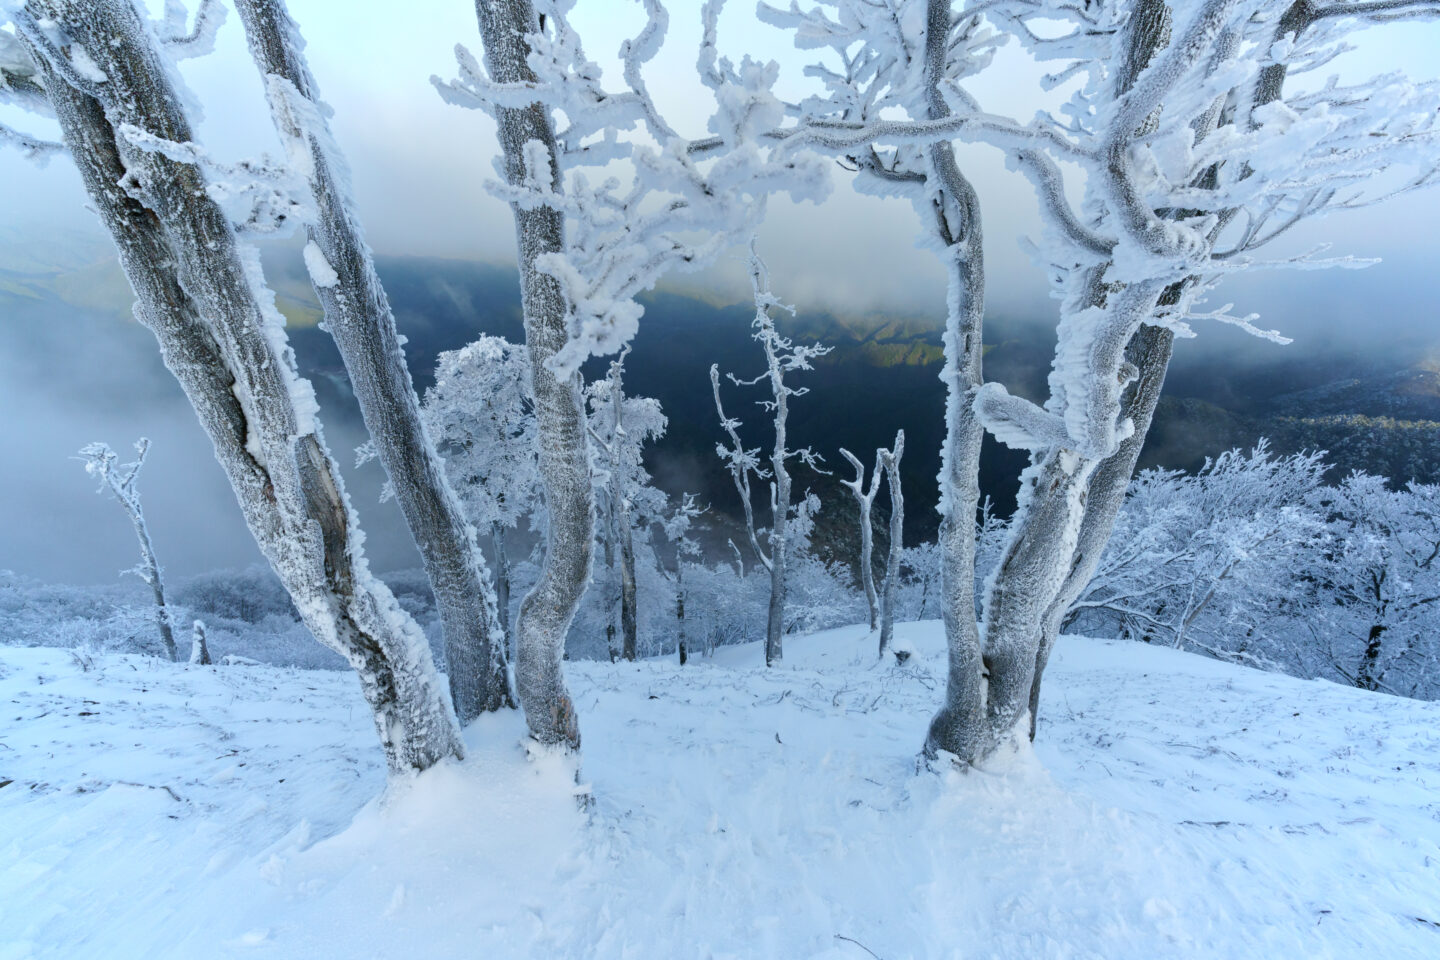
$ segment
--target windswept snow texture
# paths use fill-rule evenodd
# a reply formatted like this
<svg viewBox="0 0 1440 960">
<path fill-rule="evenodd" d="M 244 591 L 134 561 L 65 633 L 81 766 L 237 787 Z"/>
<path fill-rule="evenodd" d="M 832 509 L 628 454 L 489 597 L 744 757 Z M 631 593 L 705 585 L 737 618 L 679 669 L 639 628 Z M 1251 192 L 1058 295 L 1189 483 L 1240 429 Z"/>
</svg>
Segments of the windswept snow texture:
<svg viewBox="0 0 1440 960">
<path fill-rule="evenodd" d="M 896 646 L 917 651 L 904 668 L 874 661 L 874 638 L 859 626 L 788 641 L 785 665 L 765 670 L 760 644 L 722 649 L 712 660 L 569 664 L 576 701 L 587 719 L 583 775 L 595 801 L 582 813 L 564 760 L 523 757 L 518 713 L 483 717 L 468 730 L 469 760 L 444 764 L 371 802 L 384 785 L 383 761 L 353 675 L 245 666 L 199 668 L 116 654 L 88 659 L 55 649 L 0 649 L 0 958 L 749 957 L 899 958 L 1416 957 L 1440 956 L 1440 706 L 1261 673 L 1142 644 L 1062 639 L 1051 665 L 1037 745 L 966 776 L 915 775 L 914 755 L 943 686 L 943 634 L 937 623 L 899 625 Z"/>
</svg>

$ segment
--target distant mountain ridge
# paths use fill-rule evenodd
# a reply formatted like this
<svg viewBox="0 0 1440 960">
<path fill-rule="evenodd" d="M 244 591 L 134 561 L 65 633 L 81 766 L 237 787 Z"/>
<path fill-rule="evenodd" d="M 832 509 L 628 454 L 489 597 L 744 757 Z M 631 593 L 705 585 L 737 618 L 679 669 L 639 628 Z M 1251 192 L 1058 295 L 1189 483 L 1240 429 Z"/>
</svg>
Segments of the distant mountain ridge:
<svg viewBox="0 0 1440 960">
<path fill-rule="evenodd" d="M 1440 366 L 1426 349 L 1419 360 L 1359 363 L 1292 352 L 1262 368 L 1235 369 L 1225 358 L 1179 354 L 1141 463 L 1192 469 L 1221 450 L 1269 436 L 1279 451 L 1326 448 L 1341 472 L 1362 468 L 1396 480 L 1440 481 Z M 842 445 L 868 460 L 903 427 L 908 437 L 904 472 L 908 538 L 933 536 L 944 400 L 939 319 L 873 312 L 848 316 L 803 311 L 780 322 L 783 332 L 799 341 L 818 340 L 834 347 L 813 375 L 797 374 L 794 383 L 813 390 L 792 405 L 791 434 L 797 444 L 814 446 L 834 468 Z M 751 305 L 726 305 L 662 290 L 641 297 L 646 309 L 627 374 L 632 393 L 658 397 L 670 419 L 670 431 L 651 453 L 651 469 L 668 492 L 692 491 L 724 516 L 738 513 L 738 502 L 713 452 L 720 435 L 707 378 L 711 363 L 745 378 L 761 371 L 762 357 L 750 338 Z M 406 342 L 407 357 L 419 391 L 430 386 L 438 353 L 463 346 L 481 332 L 522 339 L 520 304 L 514 268 L 474 262 L 410 257 L 380 257 L 377 264 Z M 77 310 L 130 318 L 131 294 L 108 245 L 87 238 L 35 243 L 0 228 L 0 316 L 38 316 Z M 316 380 L 327 417 L 357 417 L 337 352 L 317 323 L 321 316 L 299 256 L 291 248 L 271 245 L 265 263 L 304 373 Z M 1009 384 L 1013 392 L 1042 399 L 1055 334 L 1042 324 L 990 317 L 985 361 L 988 374 Z M 1009 511 L 1025 455 L 988 443 L 981 486 L 1003 513 Z M 727 412 L 745 421 L 745 442 L 768 449 L 768 414 L 746 401 L 762 399 L 761 391 L 727 387 Z M 834 477 L 800 471 L 796 487 L 821 489 L 833 507 L 826 525 L 848 523 L 849 506 Z"/>
</svg>

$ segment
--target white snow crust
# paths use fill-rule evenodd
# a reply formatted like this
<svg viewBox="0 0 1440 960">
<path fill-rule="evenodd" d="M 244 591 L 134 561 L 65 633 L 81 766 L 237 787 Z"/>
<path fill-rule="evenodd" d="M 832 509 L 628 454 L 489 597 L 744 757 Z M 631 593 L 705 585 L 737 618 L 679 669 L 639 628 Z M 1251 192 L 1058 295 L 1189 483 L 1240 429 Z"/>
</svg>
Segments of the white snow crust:
<svg viewBox="0 0 1440 960">
<path fill-rule="evenodd" d="M 872 635 L 860 625 L 787 641 L 785 665 L 765 670 L 760 643 L 722 649 L 710 660 L 566 664 L 576 701 L 586 720 L 581 789 L 565 756 L 525 757 L 519 713 L 483 717 L 467 730 L 468 758 L 385 788 L 384 763 L 352 674 L 252 666 L 189 667 L 138 657 L 2 647 L 0 659 L 0 957 L 35 958 L 680 957 L 889 958 L 1425 957 L 1440 945 L 1440 706 L 1262 673 L 1143 644 L 1062 638 L 1048 672 L 1038 741 L 968 774 L 915 774 L 915 753 L 943 688 L 944 640 L 939 623 L 897 624 L 897 646 L 916 651 L 904 667 L 874 660 Z"/>
<path fill-rule="evenodd" d="M 303 249 L 303 258 L 310 276 L 315 285 L 328 288 L 336 286 L 340 278 L 314 240 L 309 240 Z"/>
</svg>

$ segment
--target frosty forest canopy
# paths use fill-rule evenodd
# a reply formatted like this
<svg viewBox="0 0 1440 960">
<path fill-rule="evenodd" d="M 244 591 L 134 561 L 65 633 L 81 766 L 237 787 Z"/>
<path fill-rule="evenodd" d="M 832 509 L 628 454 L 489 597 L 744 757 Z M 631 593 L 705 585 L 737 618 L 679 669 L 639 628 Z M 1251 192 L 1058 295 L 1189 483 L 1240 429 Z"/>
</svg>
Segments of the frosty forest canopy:
<svg viewBox="0 0 1440 960">
<path fill-rule="evenodd" d="M 74 163 L 136 295 L 136 309 L 207 433 L 252 533 L 308 631 L 355 670 L 394 775 L 463 755 L 462 724 L 518 705 L 537 748 L 578 751 L 583 718 L 565 682 L 566 639 L 578 617 L 600 620 L 611 660 L 640 657 L 644 593 L 662 598 L 682 662 L 706 594 L 743 589 L 764 594 L 766 664 L 783 664 L 783 638 L 816 608 L 861 603 L 885 657 L 906 575 L 944 626 L 948 668 L 937 711 L 914 741 L 927 765 L 969 767 L 1034 734 L 1043 676 L 1061 629 L 1077 622 L 1268 667 L 1286 659 L 1266 645 L 1267 631 L 1325 628 L 1302 656 L 1363 689 L 1427 692 L 1437 649 L 1423 626 L 1439 601 L 1434 487 L 1389 488 L 1365 476 L 1325 489 L 1312 458 L 1232 453 L 1194 477 L 1134 473 L 1176 341 L 1223 322 L 1272 342 L 1285 337 L 1218 299 L 1232 273 L 1364 267 L 1344 243 L 1344 217 L 1329 222 L 1340 249 L 1296 251 L 1285 243 L 1300 225 L 1433 186 L 1440 177 L 1440 86 L 1392 73 L 1345 81 L 1324 73 L 1355 35 L 1379 24 L 1440 18 L 1436 1 L 1137 0 L 1078 4 L 1053 0 L 837 0 L 758 6 L 758 20 L 795 49 L 767 60 L 721 29 L 722 0 L 701 7 L 695 98 L 682 116 L 665 112 L 651 93 L 672 14 L 659 0 L 637 0 L 639 29 L 602 69 L 564 0 L 480 0 L 476 27 L 431 82 L 462 124 L 494 124 L 501 152 L 472 185 L 507 204 L 514 222 L 525 344 L 485 339 L 441 359 L 434 389 L 419 397 L 351 192 L 346 159 L 284 0 L 233 0 L 284 154 L 225 163 L 194 137 L 199 109 L 176 64 L 208 53 L 227 16 L 222 2 L 166 3 L 160 20 L 133 0 L 0 0 L 0 103 L 58 123 L 60 141 L 0 124 L 0 142 L 38 161 Z M 805 479 L 831 469 L 786 430 L 825 345 L 795 344 L 776 329 L 787 291 L 754 242 L 772 197 L 824 205 L 837 178 L 913 210 L 916 245 L 946 270 L 939 538 L 910 554 L 901 543 L 903 436 L 871 458 L 850 454 L 863 594 L 808 550 L 819 501 Z M 658 402 L 625 392 L 629 344 L 646 321 L 637 297 L 677 270 L 694 272 L 750 246 L 755 369 L 710 374 L 722 436 L 712 468 L 730 473 L 746 512 L 738 543 L 708 566 L 693 535 L 705 505 L 661 493 L 644 467 L 644 447 L 668 428 Z M 443 640 L 444 680 L 419 622 L 367 565 L 360 525 L 290 344 L 255 241 L 294 233 L 304 238 L 303 260 L 371 436 L 363 455 L 380 461 L 424 563 Z M 1056 341 L 1046 397 L 1036 402 L 985 374 L 987 196 L 968 172 L 965 148 L 996 150 L 1044 216 L 1029 251 L 1049 280 Z M 1306 567 L 1312 605 L 1284 621 L 1231 591 L 1240 565 L 1272 549 Z M 986 435 L 1028 456 L 1013 517 L 997 523 L 980 499 L 980 455 Z M 981 95 L 1007 46 L 1044 68 L 1036 114 L 1010 117 Z M 883 583 L 875 585 L 870 513 L 882 476 L 890 492 Z M 512 571 L 506 536 L 524 522 L 539 542 L 522 578 Z M 157 565 L 137 518 L 168 654 L 177 657 Z M 1340 633 L 1364 637 L 1349 655 L 1333 646 Z M 774 451 L 750 433 L 769 419 Z"/>
</svg>

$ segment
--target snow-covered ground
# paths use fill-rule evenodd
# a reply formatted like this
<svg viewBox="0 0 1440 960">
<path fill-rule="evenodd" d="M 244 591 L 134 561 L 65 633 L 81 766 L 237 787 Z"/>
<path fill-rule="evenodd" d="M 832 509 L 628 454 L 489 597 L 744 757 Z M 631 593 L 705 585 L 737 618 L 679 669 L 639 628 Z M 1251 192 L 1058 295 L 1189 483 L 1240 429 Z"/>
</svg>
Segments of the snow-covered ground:
<svg viewBox="0 0 1440 960">
<path fill-rule="evenodd" d="M 0 958 L 128 958 L 827 957 L 1076 957 L 1440 957 L 1440 706 L 1260 673 L 1145 645 L 1066 638 L 1050 667 L 1037 745 L 970 775 L 916 775 L 915 753 L 943 682 L 943 643 L 937 623 L 897 628 L 918 653 L 905 668 L 873 662 L 873 640 L 857 627 L 787 641 L 785 667 L 764 670 L 758 645 L 724 649 L 711 661 L 568 664 L 584 736 L 582 779 L 593 801 L 583 810 L 564 758 L 525 758 L 518 715 L 488 718 L 469 728 L 470 758 L 389 789 L 369 717 L 350 674 L 257 667 L 188 668 L 125 655 L 85 657 L 54 649 L 0 648 Z"/>
</svg>

